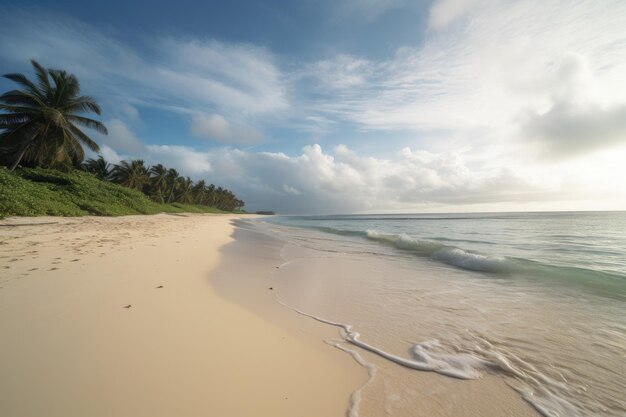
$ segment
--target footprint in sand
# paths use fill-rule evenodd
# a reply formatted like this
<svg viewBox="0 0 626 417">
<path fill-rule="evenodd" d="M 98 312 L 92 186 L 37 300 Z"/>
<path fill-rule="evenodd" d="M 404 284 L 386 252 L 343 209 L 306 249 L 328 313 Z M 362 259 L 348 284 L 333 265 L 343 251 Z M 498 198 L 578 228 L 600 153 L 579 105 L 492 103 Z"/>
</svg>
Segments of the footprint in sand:
<svg viewBox="0 0 626 417">
<path fill-rule="evenodd" d="M 32 268 L 27 271 L 34 271 L 39 269 L 37 268 Z"/>
<path fill-rule="evenodd" d="M 54 267 L 48 270 L 51 271 L 57 270 L 60 268 L 56 267 Z"/>
<path fill-rule="evenodd" d="M 80 260 L 80 258 L 75 259 L 71 260 L 71 262 L 76 262 Z"/>
</svg>

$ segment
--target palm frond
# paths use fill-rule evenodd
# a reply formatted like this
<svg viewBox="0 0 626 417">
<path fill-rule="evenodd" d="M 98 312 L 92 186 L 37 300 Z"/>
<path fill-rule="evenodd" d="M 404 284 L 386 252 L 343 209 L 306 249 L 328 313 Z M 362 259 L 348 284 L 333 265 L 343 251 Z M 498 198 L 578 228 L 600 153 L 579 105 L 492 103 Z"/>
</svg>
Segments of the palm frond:
<svg viewBox="0 0 626 417">
<path fill-rule="evenodd" d="M 80 116 L 75 115 L 71 115 L 67 117 L 69 121 L 73 122 L 85 127 L 93 129 L 103 134 L 108 134 L 108 130 L 101 122 L 88 118 Z"/>
<path fill-rule="evenodd" d="M 9 114 L 0 114 L 0 128 L 8 128 L 16 125 L 20 125 L 33 120 L 32 114 L 26 113 L 11 113 Z"/>
<path fill-rule="evenodd" d="M 66 79 L 66 75 L 65 71 L 49 69 L 48 72 L 53 81 L 55 85 L 53 90 L 54 94 L 52 98 L 52 102 L 55 106 L 60 104 L 63 100 L 66 95 L 67 84 Z"/>
<path fill-rule="evenodd" d="M 70 131 L 75 138 L 80 142 L 87 146 L 91 151 L 97 152 L 100 150 L 99 145 L 77 127 L 73 125 L 70 125 Z"/>
<path fill-rule="evenodd" d="M 18 90 L 12 90 L 5 93 L 0 96 L 0 101 L 1 101 L 7 104 L 18 104 L 30 106 L 34 107 L 39 106 L 44 106 L 46 105 L 44 101 L 38 95 Z"/>
<path fill-rule="evenodd" d="M 3 77 L 15 82 L 25 87 L 29 92 L 42 98 L 43 98 L 41 93 L 35 84 L 30 81 L 25 75 L 16 73 L 4 74 Z"/>
<path fill-rule="evenodd" d="M 46 94 L 46 96 L 52 95 L 52 88 L 50 84 L 47 70 L 43 67 L 35 60 L 33 59 L 31 62 L 38 80 L 40 90 Z"/>
<path fill-rule="evenodd" d="M 74 100 L 70 100 L 68 104 L 63 108 L 68 112 L 92 112 L 101 115 L 101 110 L 100 106 L 96 103 L 95 99 L 89 96 L 81 96 Z"/>
</svg>

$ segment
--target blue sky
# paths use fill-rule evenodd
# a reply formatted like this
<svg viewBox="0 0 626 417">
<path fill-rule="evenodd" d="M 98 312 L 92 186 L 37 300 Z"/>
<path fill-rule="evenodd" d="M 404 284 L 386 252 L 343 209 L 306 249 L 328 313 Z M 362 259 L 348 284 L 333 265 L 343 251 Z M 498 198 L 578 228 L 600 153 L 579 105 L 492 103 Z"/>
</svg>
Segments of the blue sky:
<svg viewBox="0 0 626 417">
<path fill-rule="evenodd" d="M 33 57 L 46 66 L 66 69 L 79 77 L 85 94 L 94 95 L 104 107 L 102 118 L 111 133 L 106 138 L 94 134 L 106 159 L 143 158 L 149 163 L 163 162 L 196 179 L 203 178 L 231 188 L 247 202 L 249 209 L 271 208 L 283 212 L 538 210 L 577 209 L 626 209 L 625 167 L 626 146 L 626 3 L 622 1 L 544 0 L 352 0 L 147 2 L 129 1 L 94 2 L 88 5 L 74 0 L 49 2 L 4 2 L 0 23 L 0 72 L 32 73 L 28 61 Z M 13 87 L 8 80 L 1 80 L 2 91 Z"/>
</svg>

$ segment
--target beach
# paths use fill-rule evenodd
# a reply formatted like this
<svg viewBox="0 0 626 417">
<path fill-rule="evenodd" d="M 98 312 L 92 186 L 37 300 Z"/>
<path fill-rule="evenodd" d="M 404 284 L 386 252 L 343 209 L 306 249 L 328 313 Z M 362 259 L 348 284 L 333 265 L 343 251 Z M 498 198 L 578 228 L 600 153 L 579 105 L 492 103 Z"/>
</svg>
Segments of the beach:
<svg viewBox="0 0 626 417">
<path fill-rule="evenodd" d="M 368 380 L 367 372 L 350 357 L 312 334 L 335 331 L 317 323 L 311 333 L 285 328 L 216 295 L 208 280 L 221 259 L 220 248 L 232 241 L 234 215 L 162 215 L 148 216 L 61 218 L 57 217 L 11 218 L 0 221 L 0 416 L 135 416 L 344 416 L 350 405 L 351 394 Z"/>
<path fill-rule="evenodd" d="M 391 271 L 387 262 L 375 264 L 367 257 L 354 258 L 354 254 L 346 253 L 347 246 L 339 247 L 326 236 L 321 236 L 322 251 L 303 229 L 278 229 L 259 218 L 263 222 L 236 221 L 235 240 L 224 246 L 222 263 L 214 272 L 212 282 L 218 294 L 241 305 L 292 332 L 304 335 L 312 342 L 322 338 L 347 356 L 352 356 L 371 376 L 366 383 L 353 393 L 354 400 L 350 410 L 349 417 L 375 417 L 385 415 L 401 417 L 425 416 L 438 417 L 472 416 L 491 417 L 509 416 L 522 417 L 536 417 L 540 415 L 498 376 L 487 374 L 478 379 L 461 379 L 405 367 L 350 342 L 343 332 L 343 327 L 328 323 L 358 323 L 354 331 L 366 331 L 365 340 L 375 338 L 380 344 L 387 337 L 385 346 L 393 346 L 394 341 L 388 332 L 401 322 L 414 329 L 419 328 L 424 318 L 408 317 L 399 318 L 392 316 L 394 299 L 377 298 L 368 301 L 364 295 L 369 292 L 368 286 L 376 287 L 374 280 L 386 280 Z M 444 311 L 431 311 L 430 321 L 446 326 Z M 407 356 L 401 346 L 395 353 L 400 356 Z M 377 320 L 366 313 L 364 309 L 378 315 Z"/>
<path fill-rule="evenodd" d="M 236 259 L 245 245 L 262 257 L 271 246 L 277 262 L 282 262 L 262 285 L 272 285 L 275 302 L 299 315 L 335 328 L 339 337 L 328 340 L 339 348 L 354 352 L 374 377 L 360 391 L 359 417 L 389 416 L 520 416 L 623 417 L 626 407 L 622 393 L 626 387 L 624 358 L 626 335 L 623 308 L 626 297 L 624 259 L 626 214 L 620 212 L 401 214 L 298 216 L 275 216 L 252 221 L 237 221 L 236 242 L 225 246 L 224 266 Z M 252 303 L 242 290 L 232 287 L 233 279 L 220 278 L 220 268 L 215 275 L 217 292 L 248 306 Z M 239 288 L 248 287 L 253 280 L 247 280 Z"/>
<path fill-rule="evenodd" d="M 578 237 L 569 234 L 566 241 L 546 241 L 545 236 L 560 236 L 561 223 L 610 229 L 626 220 L 619 214 L 520 214 L 512 215 L 265 217 L 245 215 L 169 214 L 146 216 L 63 218 L 11 218 L 0 221 L 0 416 L 264 416 L 435 417 L 619 416 L 625 405 L 619 394 L 624 386 L 623 288 L 618 261 L 609 264 L 610 250 L 622 240 L 595 241 L 595 251 L 562 268 L 549 255 Z M 535 248 L 543 243 L 546 255 L 538 262 Z M 597 258 L 605 260 L 608 269 L 599 270 Z M 533 263 L 522 259 L 526 253 L 534 256 Z M 442 239 L 418 240 L 424 234 Z M 566 260 L 561 250 L 555 260 Z"/>
</svg>

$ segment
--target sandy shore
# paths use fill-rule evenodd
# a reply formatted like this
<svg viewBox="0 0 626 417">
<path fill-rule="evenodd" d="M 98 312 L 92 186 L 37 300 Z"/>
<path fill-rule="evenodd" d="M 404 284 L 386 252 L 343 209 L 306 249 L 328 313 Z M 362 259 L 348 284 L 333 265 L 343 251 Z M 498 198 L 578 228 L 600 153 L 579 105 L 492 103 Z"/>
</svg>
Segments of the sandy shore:
<svg viewBox="0 0 626 417">
<path fill-rule="evenodd" d="M 219 248 L 232 241 L 231 216 L 186 216 L 162 215 L 113 218 L 12 218 L 0 222 L 0 416 L 93 416 L 300 416 L 343 416 L 349 405 L 350 393 L 366 380 L 365 371 L 344 354 L 313 337 L 289 331 L 217 296 L 208 283 L 209 273 L 219 264 Z"/>
<path fill-rule="evenodd" d="M 310 241 L 301 240 L 297 234 L 291 235 L 291 244 L 270 228 L 253 226 L 244 222 L 239 222 L 234 234 L 234 241 L 222 247 L 222 260 L 212 275 L 211 282 L 219 295 L 233 301 L 283 328 L 300 335 L 313 344 L 321 339 L 333 342 L 342 341 L 339 346 L 357 353 L 368 366 L 372 366 L 374 376 L 359 392 L 360 401 L 355 409 L 360 417 L 378 417 L 383 416 L 406 417 L 424 416 L 435 417 L 541 417 L 528 403 L 498 375 L 487 374 L 478 379 L 466 380 L 447 377 L 434 372 L 424 372 L 406 368 L 340 339 L 338 329 L 296 312 L 286 305 L 336 321 L 340 317 L 349 317 L 365 299 L 360 290 L 366 281 L 370 283 L 390 272 L 386 261 L 363 258 L 353 259 L 344 253 L 316 251 L 310 247 Z M 400 343 L 401 347 L 393 352 L 390 340 L 388 346 L 380 344 L 401 357 L 407 354 L 403 349 L 407 342 Z M 362 322 L 355 330 L 366 329 L 365 340 L 370 340 L 371 332 Z M 414 318 L 408 322 L 410 326 L 424 325 Z M 352 324 L 358 321 L 356 316 L 347 321 Z"/>
</svg>

